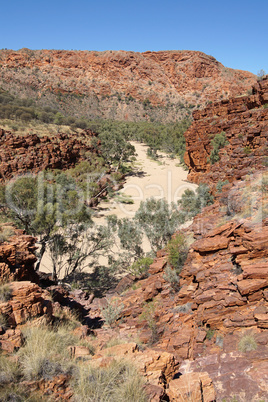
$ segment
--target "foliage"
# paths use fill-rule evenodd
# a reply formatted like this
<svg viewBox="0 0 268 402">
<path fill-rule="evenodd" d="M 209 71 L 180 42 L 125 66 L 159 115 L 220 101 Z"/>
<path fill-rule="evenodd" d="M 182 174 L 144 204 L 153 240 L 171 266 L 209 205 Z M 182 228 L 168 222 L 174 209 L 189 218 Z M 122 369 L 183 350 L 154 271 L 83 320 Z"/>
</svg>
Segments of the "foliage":
<svg viewBox="0 0 268 402">
<path fill-rule="evenodd" d="M 213 164 L 219 161 L 220 157 L 219 156 L 219 150 L 225 146 L 228 142 L 226 139 L 226 135 L 224 131 L 222 131 L 222 132 L 215 135 L 211 142 L 212 149 L 209 157 L 208 160 L 211 164 Z"/>
<path fill-rule="evenodd" d="M 12 226 L 6 225 L 0 225 L 0 243 L 8 241 L 9 238 L 15 234 L 14 229 Z"/>
<path fill-rule="evenodd" d="M 154 261 L 153 258 L 147 257 L 142 257 L 133 263 L 129 268 L 129 272 L 134 275 L 137 276 L 139 276 L 143 274 L 146 274 L 150 266 L 153 262 Z"/>
<path fill-rule="evenodd" d="M 160 199 L 150 198 L 145 201 L 142 201 L 138 210 L 135 215 L 135 220 L 140 226 L 147 237 L 150 243 L 151 247 L 154 252 L 164 247 L 167 242 L 171 237 L 178 227 L 179 222 L 179 218 L 177 209 L 174 203 L 170 205 L 168 203 L 165 199 Z"/>
<path fill-rule="evenodd" d="M 179 278 L 177 274 L 175 269 L 173 269 L 169 266 L 167 266 L 164 271 L 163 278 L 165 280 L 171 284 L 172 286 L 176 286 L 179 282 Z"/>
<path fill-rule="evenodd" d="M 129 158 L 135 154 L 135 147 L 126 141 L 125 137 L 121 134 L 112 132 L 104 131 L 99 136 L 101 143 L 101 148 L 102 154 L 104 158 L 108 164 L 117 164 L 117 170 L 119 170 L 123 162 L 129 161 Z"/>
<path fill-rule="evenodd" d="M 157 341 L 158 337 L 157 329 L 156 312 L 158 308 L 158 303 L 154 301 L 150 301 L 152 302 L 145 303 L 143 307 L 143 311 L 139 317 L 140 320 L 145 320 L 148 326 L 151 331 L 151 343 L 153 343 Z"/>
<path fill-rule="evenodd" d="M 215 330 L 212 330 L 210 327 L 206 332 L 206 339 L 211 340 L 213 337 L 215 333 Z"/>
<path fill-rule="evenodd" d="M 2 328 L 6 328 L 7 326 L 7 319 L 5 315 L 0 313 L 0 327 Z"/>
<path fill-rule="evenodd" d="M 216 185 L 216 189 L 218 194 L 222 192 L 222 189 L 224 185 L 229 184 L 229 181 L 227 180 L 223 181 L 218 181 L 218 183 Z"/>
<path fill-rule="evenodd" d="M 191 189 L 186 189 L 178 203 L 180 207 L 179 212 L 179 219 L 181 223 L 183 223 L 191 219 L 196 215 L 201 212 L 204 207 L 213 204 L 213 197 L 209 191 L 209 187 L 205 184 L 200 184 L 196 191 L 190 190 Z"/>
<path fill-rule="evenodd" d="M 0 204 L 2 211 L 2 215 L 11 220 L 19 227 L 23 228 L 27 234 L 38 236 L 41 247 L 39 251 L 38 269 L 45 251 L 49 251 L 53 266 L 53 276 L 68 276 L 80 268 L 87 257 L 91 257 L 91 265 L 95 262 L 98 255 L 103 254 L 111 242 L 109 228 L 102 226 L 94 226 L 91 217 L 91 210 L 84 201 L 83 188 L 80 184 L 81 175 L 85 174 L 84 168 L 80 165 L 80 171 L 74 169 L 69 174 L 60 172 L 41 173 L 37 176 L 26 176 L 10 182 L 5 187 L 1 186 L 0 197 Z"/>
<path fill-rule="evenodd" d="M 238 345 L 238 349 L 243 353 L 249 352 L 257 349 L 257 344 L 253 335 L 249 333 L 250 334 L 244 334 L 241 338 Z"/>
<path fill-rule="evenodd" d="M 175 269 L 176 274 L 179 274 L 187 257 L 188 249 L 186 242 L 185 236 L 181 233 L 177 233 L 175 237 L 174 237 L 169 241 L 167 245 L 168 257 L 168 261 L 171 266 Z"/>
<path fill-rule="evenodd" d="M 107 302 L 107 307 L 103 308 L 102 310 L 102 314 L 105 321 L 110 327 L 118 320 L 122 311 L 124 307 L 123 304 L 120 304 L 118 299 L 115 298 Z"/>
<path fill-rule="evenodd" d="M 17 362 L 15 360 L 11 360 L 8 356 L 4 355 L 1 352 L 0 357 L 0 386 L 3 386 L 3 384 L 9 384 L 16 381 L 17 378 L 19 373 L 19 370 Z"/>
<path fill-rule="evenodd" d="M 250 146 L 246 146 L 243 148 L 243 152 L 247 155 L 249 155 L 252 151 L 251 147 Z"/>
</svg>

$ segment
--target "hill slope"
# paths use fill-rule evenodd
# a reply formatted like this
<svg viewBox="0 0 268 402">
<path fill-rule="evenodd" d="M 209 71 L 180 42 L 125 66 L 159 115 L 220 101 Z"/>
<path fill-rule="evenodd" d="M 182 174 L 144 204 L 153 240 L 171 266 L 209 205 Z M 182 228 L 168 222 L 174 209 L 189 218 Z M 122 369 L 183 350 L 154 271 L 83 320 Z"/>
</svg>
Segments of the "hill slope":
<svg viewBox="0 0 268 402">
<path fill-rule="evenodd" d="M 255 76 L 248 72 L 226 68 L 213 57 L 197 51 L 167 51 L 139 53 L 122 51 L 107 51 L 103 52 L 81 51 L 41 50 L 34 51 L 27 49 L 22 49 L 18 51 L 6 50 L 0 50 L 0 87 L 17 95 L 34 98 L 43 106 L 59 107 L 63 113 L 73 113 L 77 116 L 84 116 L 88 118 L 108 118 L 120 120 L 144 120 L 173 121 L 190 114 L 191 108 L 203 106 L 209 102 L 232 96 L 243 94 L 254 82 Z"/>
</svg>

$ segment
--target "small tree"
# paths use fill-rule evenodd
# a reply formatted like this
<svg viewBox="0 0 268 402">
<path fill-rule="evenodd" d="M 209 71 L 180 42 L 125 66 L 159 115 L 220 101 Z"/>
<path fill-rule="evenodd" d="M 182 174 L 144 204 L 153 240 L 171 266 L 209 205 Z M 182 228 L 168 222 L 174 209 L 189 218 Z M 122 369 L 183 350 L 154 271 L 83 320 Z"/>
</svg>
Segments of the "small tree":
<svg viewBox="0 0 268 402">
<path fill-rule="evenodd" d="M 179 223 L 179 215 L 175 204 L 173 202 L 170 206 L 165 199 L 159 199 L 151 198 L 141 203 L 139 208 L 135 215 L 135 220 L 139 223 L 140 227 L 149 240 L 152 250 L 156 252 L 158 250 L 164 247 L 167 242 L 171 237 L 178 227 Z"/>
<path fill-rule="evenodd" d="M 99 137 L 101 141 L 101 146 L 102 154 L 104 158 L 108 164 L 117 164 L 116 170 L 119 170 L 123 162 L 126 162 L 131 156 L 135 155 L 135 147 L 125 140 L 124 136 L 120 133 L 103 131 Z"/>
</svg>

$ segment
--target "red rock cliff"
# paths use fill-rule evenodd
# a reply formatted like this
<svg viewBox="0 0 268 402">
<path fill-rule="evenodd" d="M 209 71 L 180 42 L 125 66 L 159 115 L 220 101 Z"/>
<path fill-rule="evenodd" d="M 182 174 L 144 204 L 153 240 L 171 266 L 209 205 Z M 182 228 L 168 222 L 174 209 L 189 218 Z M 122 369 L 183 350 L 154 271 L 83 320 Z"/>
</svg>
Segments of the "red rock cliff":
<svg viewBox="0 0 268 402">
<path fill-rule="evenodd" d="M 185 162 L 189 169 L 189 180 L 196 183 L 207 182 L 214 184 L 221 180 L 223 181 L 227 179 L 231 182 L 238 179 L 259 168 L 263 168 L 267 154 L 268 122 L 268 77 L 254 85 L 252 91 L 252 95 L 239 97 L 214 103 L 202 110 L 193 112 L 194 122 L 185 134 L 186 142 L 186 147 Z M 208 163 L 209 156 L 212 149 L 211 142 L 214 136 L 223 131 L 226 133 L 226 138 L 228 143 L 219 153 L 220 157 L 220 161 L 213 164 Z"/>
</svg>

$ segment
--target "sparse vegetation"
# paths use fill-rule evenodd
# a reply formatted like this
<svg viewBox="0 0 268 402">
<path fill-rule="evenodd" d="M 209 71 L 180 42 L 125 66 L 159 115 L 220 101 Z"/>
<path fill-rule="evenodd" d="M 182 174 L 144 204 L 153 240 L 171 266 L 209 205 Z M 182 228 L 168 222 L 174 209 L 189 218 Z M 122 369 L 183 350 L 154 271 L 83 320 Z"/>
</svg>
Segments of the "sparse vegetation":
<svg viewBox="0 0 268 402">
<path fill-rule="evenodd" d="M 213 337 L 215 333 L 215 330 L 214 330 L 210 328 L 206 331 L 206 339 L 211 340 Z"/>
<path fill-rule="evenodd" d="M 155 301 L 151 301 L 149 302 L 144 304 L 142 313 L 139 317 L 140 321 L 145 320 L 148 326 L 151 331 L 151 342 L 152 344 L 157 341 L 158 337 L 157 328 L 156 313 L 159 306 L 157 302 Z"/>
<path fill-rule="evenodd" d="M 249 333 L 248 334 L 244 334 L 241 338 L 238 344 L 238 348 L 240 352 L 244 353 L 256 350 L 257 348 L 257 343 L 255 339 L 253 334 Z"/>
<path fill-rule="evenodd" d="M 132 274 L 136 276 L 139 276 L 143 274 L 146 274 L 150 266 L 153 262 L 154 261 L 153 258 L 147 257 L 142 257 L 136 261 L 130 266 L 129 271 Z"/>
<path fill-rule="evenodd" d="M 68 328 L 60 327 L 56 330 L 50 329 L 44 326 L 37 327 L 29 326 L 23 330 L 26 341 L 24 346 L 18 352 L 18 359 L 24 377 L 28 380 L 38 379 L 41 378 L 50 379 L 59 374 L 64 373 L 68 373 L 72 368 L 72 364 L 70 358 L 70 353 L 68 350 L 68 346 L 74 345 L 79 341 L 70 332 Z"/>
<path fill-rule="evenodd" d="M 74 400 L 78 402 L 82 401 L 89 402 L 110 402 L 115 401 L 123 402 L 127 401 L 140 402 L 146 402 L 148 398 L 146 397 L 143 386 L 144 384 L 142 377 L 138 373 L 134 366 L 129 362 L 125 360 L 118 360 L 113 362 L 106 368 L 98 368 L 87 365 L 79 365 L 76 374 L 74 382 L 73 380 L 74 396 Z"/>
<path fill-rule="evenodd" d="M 0 284 L 0 302 L 5 302 L 9 300 L 11 296 L 12 292 L 11 288 L 10 288 L 9 284 Z"/>
<path fill-rule="evenodd" d="M 223 181 L 218 181 L 218 183 L 216 185 L 216 189 L 218 194 L 222 192 L 222 189 L 224 185 L 229 184 L 229 181 L 227 180 Z"/>
</svg>

